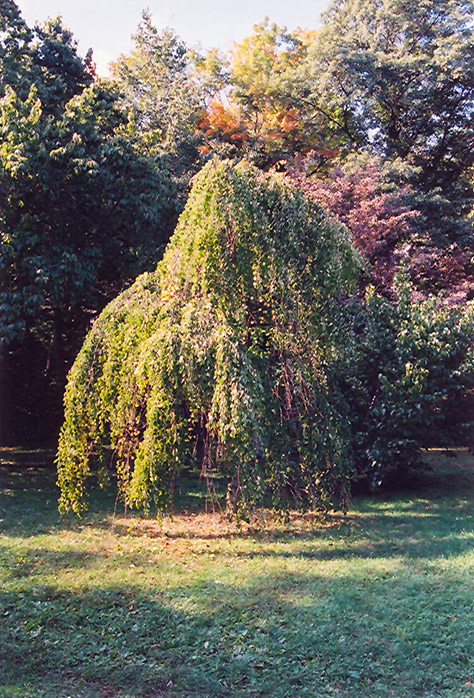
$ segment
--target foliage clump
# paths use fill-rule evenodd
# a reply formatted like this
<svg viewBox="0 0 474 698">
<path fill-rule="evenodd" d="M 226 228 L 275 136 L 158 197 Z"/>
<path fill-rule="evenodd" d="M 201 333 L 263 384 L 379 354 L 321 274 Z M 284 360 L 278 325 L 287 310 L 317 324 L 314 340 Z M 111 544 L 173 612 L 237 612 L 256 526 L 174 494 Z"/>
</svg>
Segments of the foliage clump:
<svg viewBox="0 0 474 698">
<path fill-rule="evenodd" d="M 80 512 L 85 508 L 87 476 L 97 470 L 102 481 L 115 468 L 120 493 L 128 504 L 163 509 L 170 503 L 172 477 L 180 468 L 200 465 L 204 473 L 217 470 L 229 477 L 231 506 L 235 513 L 271 495 L 276 508 L 294 500 L 308 507 L 344 506 L 348 483 L 345 424 L 339 412 L 330 371 L 341 350 L 338 298 L 352 287 L 359 261 L 347 232 L 280 175 L 263 173 L 249 164 L 211 161 L 195 178 L 190 197 L 158 270 L 139 277 L 135 284 L 107 306 L 92 329 L 70 373 L 65 400 L 65 421 L 60 438 L 58 461 L 61 509 Z"/>
<path fill-rule="evenodd" d="M 57 438 L 66 373 L 80 347 L 91 319 L 141 272 L 154 268 L 181 211 L 176 181 L 164 154 L 149 153 L 142 147 L 116 83 L 96 78 L 91 52 L 81 59 L 74 38 L 58 17 L 29 29 L 14 0 L 0 1 L 0 384 L 0 443 L 47 444 Z"/>
<path fill-rule="evenodd" d="M 440 296 L 432 296 L 427 299 L 417 298 L 404 272 L 395 277 L 393 302 L 375 293 L 373 287 L 367 288 L 365 300 L 346 304 L 347 318 L 352 326 L 352 343 L 337 373 L 350 416 L 352 455 L 357 476 L 374 489 L 390 481 L 400 481 L 422 465 L 422 450 L 433 446 L 444 447 L 471 445 L 474 434 L 473 396 L 474 392 L 474 304 L 452 307 Z"/>
</svg>

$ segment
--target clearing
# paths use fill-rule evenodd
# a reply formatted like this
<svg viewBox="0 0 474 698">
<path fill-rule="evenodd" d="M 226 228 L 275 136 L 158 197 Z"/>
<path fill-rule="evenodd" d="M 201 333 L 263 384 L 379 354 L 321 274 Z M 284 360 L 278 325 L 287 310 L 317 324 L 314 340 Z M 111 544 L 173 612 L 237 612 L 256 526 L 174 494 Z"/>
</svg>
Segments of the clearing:
<svg viewBox="0 0 474 698">
<path fill-rule="evenodd" d="M 239 529 L 220 514 L 203 513 L 199 493 L 191 489 L 185 496 L 186 511 L 159 520 L 113 513 L 113 494 L 94 494 L 91 511 L 82 521 L 57 515 L 55 479 L 51 453 L 2 449 L 0 455 L 0 698 L 250 698 L 256 696 L 297 698 L 461 698 L 474 695 L 474 459 L 466 452 L 430 452 L 428 459 L 433 468 L 414 489 L 373 498 L 356 497 L 347 516 L 330 516 L 324 522 L 315 517 L 294 515 L 288 524 L 280 524 L 263 512 L 255 522 Z"/>
</svg>

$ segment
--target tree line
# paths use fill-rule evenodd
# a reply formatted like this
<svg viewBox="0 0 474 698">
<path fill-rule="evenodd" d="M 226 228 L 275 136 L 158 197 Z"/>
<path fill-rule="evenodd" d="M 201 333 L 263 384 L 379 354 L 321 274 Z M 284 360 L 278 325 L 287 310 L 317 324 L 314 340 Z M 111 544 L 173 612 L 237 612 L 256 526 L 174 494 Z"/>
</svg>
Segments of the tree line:
<svg viewBox="0 0 474 698">
<path fill-rule="evenodd" d="M 2 438 L 4 442 L 46 442 L 55 440 L 61 419 L 61 400 L 66 374 L 90 324 L 104 306 L 141 273 L 155 269 L 188 198 L 191 178 L 210 160 L 247 161 L 262 172 L 278 172 L 347 227 L 363 261 L 351 299 L 343 303 L 365 355 L 357 354 L 358 376 L 339 371 L 344 394 L 359 417 L 360 440 L 370 449 L 367 424 L 379 399 L 381 414 L 396 413 L 401 398 L 389 392 L 398 381 L 408 389 L 409 335 L 413 346 L 423 344 L 425 368 L 445 351 L 444 377 L 459 372 L 456 390 L 445 384 L 450 424 L 456 423 L 454 404 L 465 405 L 469 384 L 464 306 L 473 298 L 473 142 L 474 76 L 472 3 L 461 0 L 430 0 L 410 6 L 400 0 L 334 0 L 325 14 L 320 29 L 289 31 L 266 20 L 229 53 L 194 51 L 169 29 L 159 31 L 146 11 L 136 32 L 132 52 L 116 61 L 107 80 L 96 77 L 92 53 L 80 58 L 73 36 L 58 18 L 30 29 L 12 0 L 1 0 L 0 32 L 0 157 L 1 239 L 0 340 L 2 344 Z M 429 413 L 437 423 L 440 408 L 432 394 L 432 412 L 425 412 L 415 400 L 411 421 L 413 433 Z M 373 357 L 386 353 L 394 365 L 379 366 Z M 380 433 L 380 424 L 374 420 L 373 434 Z M 459 355 L 454 356 L 457 331 Z"/>
</svg>

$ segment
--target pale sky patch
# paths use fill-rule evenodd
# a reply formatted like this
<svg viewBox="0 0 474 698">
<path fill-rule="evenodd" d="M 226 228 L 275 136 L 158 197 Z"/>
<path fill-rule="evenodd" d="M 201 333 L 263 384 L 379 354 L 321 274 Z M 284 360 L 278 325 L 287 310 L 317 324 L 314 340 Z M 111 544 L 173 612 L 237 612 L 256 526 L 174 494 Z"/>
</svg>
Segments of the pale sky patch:
<svg viewBox="0 0 474 698">
<path fill-rule="evenodd" d="M 98 49 L 93 51 L 93 59 L 96 66 L 96 71 L 98 76 L 103 77 L 107 77 L 109 73 L 109 69 L 110 63 L 116 59 L 117 57 L 112 54 L 111 52 L 102 50 L 103 49 Z"/>
<path fill-rule="evenodd" d="M 292 30 L 298 27 L 313 29 L 318 26 L 320 15 L 329 4 L 328 0 L 201 0 L 102 0 L 16 0 L 26 22 L 32 27 L 36 21 L 43 22 L 46 18 L 61 15 L 66 26 L 71 29 L 79 46 L 79 52 L 82 56 L 92 47 L 99 70 L 103 71 L 110 60 L 116 60 L 121 53 L 129 53 L 133 45 L 131 37 L 135 32 L 141 19 L 142 10 L 148 6 L 158 29 L 169 26 L 190 46 L 201 46 L 205 49 L 217 47 L 225 51 L 229 49 L 234 41 L 240 41 L 251 34 L 253 26 L 268 16 L 271 21 Z"/>
</svg>

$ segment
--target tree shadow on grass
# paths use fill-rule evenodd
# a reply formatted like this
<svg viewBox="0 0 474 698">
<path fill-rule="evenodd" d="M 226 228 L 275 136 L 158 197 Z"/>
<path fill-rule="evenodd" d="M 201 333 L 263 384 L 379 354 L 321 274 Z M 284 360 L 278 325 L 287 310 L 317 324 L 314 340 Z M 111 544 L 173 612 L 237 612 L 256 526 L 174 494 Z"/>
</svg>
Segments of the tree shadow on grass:
<svg viewBox="0 0 474 698">
<path fill-rule="evenodd" d="M 0 554 L 3 558 L 3 567 L 10 577 L 19 578 L 43 574 L 44 569 L 61 569 L 66 559 L 73 568 L 92 569 L 98 565 L 98 553 L 67 548 L 63 551 L 48 547 L 48 537 L 63 531 L 80 531 L 89 527 L 103 529 L 104 533 L 128 539 L 135 535 L 138 540 L 145 534 L 146 538 L 177 544 L 194 544 L 193 555 L 205 557 L 211 553 L 218 558 L 299 558 L 317 561 L 359 560 L 379 558 L 434 561 L 463 555 L 472 551 L 474 536 L 474 503 L 468 499 L 430 500 L 426 499 L 388 502 L 372 499 L 361 500 L 357 511 L 345 517 L 335 515 L 321 525 L 317 520 L 303 530 L 287 528 L 249 529 L 241 533 L 237 530 L 209 531 L 190 521 L 190 529 L 185 531 L 167 530 L 154 520 L 136 519 L 139 525 L 134 532 L 134 518 L 128 521 L 105 518 L 102 511 L 88 515 L 82 522 L 61 519 L 55 510 L 55 502 L 45 501 L 49 491 L 47 486 L 43 492 L 36 490 L 28 497 L 29 506 L 25 513 L 23 504 L 13 495 L 13 508 L 0 524 L 0 532 L 7 536 L 42 535 L 42 548 L 36 552 L 27 551 L 20 563 L 6 548 Z M 124 568 L 134 563 L 134 556 L 124 552 L 119 563 Z M 104 550 L 100 564 L 104 564 L 108 555 Z M 0 512 L 5 511 L 5 502 L 0 500 Z M 247 541 L 248 545 L 242 550 L 238 542 Z M 201 541 L 208 543 L 208 547 L 196 545 Z M 229 546 L 218 546 L 221 541 L 227 541 Z"/>
<path fill-rule="evenodd" d="M 184 583 L 167 584 L 159 564 L 151 578 L 129 552 L 114 560 L 114 570 L 108 568 L 105 551 L 81 549 L 81 540 L 57 551 L 48 535 L 78 526 L 60 519 L 51 496 L 51 481 L 34 480 L 26 485 L 21 470 L 4 489 L 3 508 L 7 510 L 6 536 L 30 535 L 22 560 L 7 544 L 0 550 L 6 589 L 0 593 L 0 698 L 77 698 L 250 698 L 261 696 L 276 698 L 361 698 L 462 698 L 471 694 L 474 590 L 468 570 L 448 559 L 472 552 L 474 521 L 467 492 L 461 488 L 444 499 L 359 499 L 356 512 L 330 526 L 315 525 L 302 531 L 281 530 L 215 534 L 196 529 L 193 533 L 159 533 L 173 545 L 209 540 L 215 563 L 215 579 L 212 567 L 200 574 L 189 573 Z M 129 525 L 116 523 L 115 538 L 130 537 Z M 234 581 L 218 579 L 231 563 L 236 565 Z M 193 555 L 209 556 L 211 551 L 205 546 L 194 546 Z M 94 513 L 79 528 L 94 524 Z M 104 519 L 100 499 L 96 509 Z M 225 549 L 219 540 L 227 536 Z M 82 571 L 94 573 L 78 578 Z"/>
<path fill-rule="evenodd" d="M 472 670 L 472 630 L 469 603 L 474 601 L 474 591 L 461 581 L 443 590 L 443 577 L 411 581 L 395 573 L 388 579 L 357 577 L 353 572 L 331 577 L 316 570 L 304 574 L 284 570 L 217 586 L 210 578 L 168 590 L 157 587 L 146 591 L 137 584 L 68 590 L 40 586 L 28 592 L 0 592 L 0 664 L 3 687 L 0 696 L 97 697 L 113 698 L 190 697 L 223 697 L 284 696 L 359 698 L 395 695 L 399 698 L 438 696 L 457 698 L 469 694 L 465 684 Z"/>
<path fill-rule="evenodd" d="M 89 498 L 90 512 L 81 520 L 73 514 L 61 516 L 58 510 L 59 489 L 56 484 L 57 474 L 54 466 L 32 465 L 25 461 L 21 467 L 14 463 L 0 465 L 0 534 L 14 535 L 51 533 L 87 525 L 100 515 L 101 519 L 107 511 L 114 511 L 115 495 L 111 487 L 105 490 L 93 489 Z"/>
</svg>

